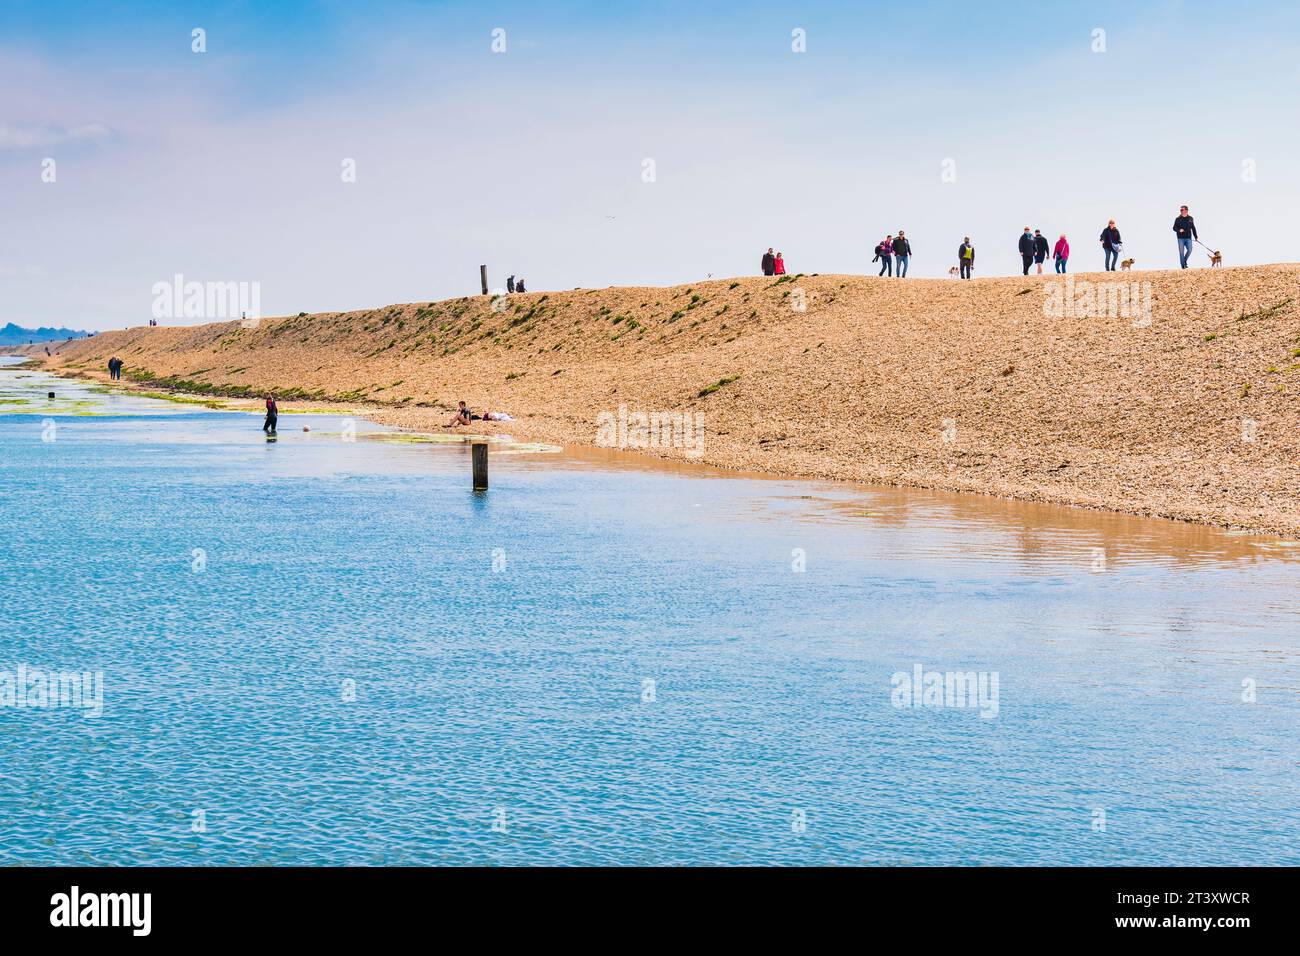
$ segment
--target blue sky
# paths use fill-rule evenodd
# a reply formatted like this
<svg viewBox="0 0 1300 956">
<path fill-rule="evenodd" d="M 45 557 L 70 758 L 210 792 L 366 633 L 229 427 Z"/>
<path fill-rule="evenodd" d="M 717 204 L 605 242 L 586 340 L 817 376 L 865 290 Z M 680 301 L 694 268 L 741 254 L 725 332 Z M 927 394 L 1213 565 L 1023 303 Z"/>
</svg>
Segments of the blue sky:
<svg viewBox="0 0 1300 956">
<path fill-rule="evenodd" d="M 1018 267 L 1014 241 L 1025 224 L 1070 236 L 1075 270 L 1099 268 L 1096 234 L 1114 216 L 1140 269 L 1177 265 L 1170 224 L 1180 202 L 1189 202 L 1205 237 L 1233 264 L 1300 260 L 1300 240 L 1288 219 L 1300 205 L 1300 154 L 1294 104 L 1300 81 L 1300 14 L 1292 4 L 1075 4 L 307 3 L 6 3 L 0 4 L 0 239 L 0 322 L 112 328 L 148 320 L 154 283 L 181 272 L 188 280 L 260 282 L 264 314 L 356 308 L 476 292 L 478 263 L 488 262 L 494 286 L 513 271 L 535 289 L 671 283 L 752 272 L 768 245 L 782 249 L 793 272 L 868 272 L 874 242 L 901 227 L 913 238 L 915 276 L 944 276 L 963 234 L 975 237 L 981 274 L 1009 274 Z M 207 53 L 190 52 L 193 28 L 207 30 Z M 807 31 L 807 53 L 791 52 L 792 29 Z M 506 53 L 491 52 L 492 29 L 506 30 Z M 340 180 L 343 160 L 356 160 L 356 183 Z M 56 182 L 41 182 L 44 160 L 56 161 Z M 1093 52 L 1095 28 L 1106 30 L 1106 52 Z M 655 182 L 642 182 L 643 160 L 654 159 Z M 944 160 L 955 163 L 956 181 L 941 181 Z"/>
</svg>

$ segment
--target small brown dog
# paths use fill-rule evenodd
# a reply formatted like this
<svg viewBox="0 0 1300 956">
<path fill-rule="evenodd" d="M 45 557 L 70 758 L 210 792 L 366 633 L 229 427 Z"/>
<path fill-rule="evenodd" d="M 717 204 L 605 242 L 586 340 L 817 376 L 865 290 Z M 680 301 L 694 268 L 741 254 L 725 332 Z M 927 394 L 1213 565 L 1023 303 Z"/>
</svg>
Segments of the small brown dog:
<svg viewBox="0 0 1300 956">
<path fill-rule="evenodd" d="M 1129 258 L 1124 260 L 1120 263 L 1121 271 L 1129 271 L 1135 262 L 1135 258 Z"/>
<path fill-rule="evenodd" d="M 1209 256 L 1211 267 L 1222 267 L 1222 259 L 1221 252 L 1216 250 Z"/>
</svg>

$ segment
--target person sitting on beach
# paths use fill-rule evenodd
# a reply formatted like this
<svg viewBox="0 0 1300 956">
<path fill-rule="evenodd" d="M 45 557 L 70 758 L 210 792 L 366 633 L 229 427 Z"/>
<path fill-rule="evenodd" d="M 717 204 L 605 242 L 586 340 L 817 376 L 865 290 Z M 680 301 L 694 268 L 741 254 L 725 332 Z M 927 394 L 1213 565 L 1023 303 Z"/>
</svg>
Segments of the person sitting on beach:
<svg viewBox="0 0 1300 956">
<path fill-rule="evenodd" d="M 785 275 L 786 273 L 785 265 L 782 252 L 777 252 L 774 261 L 774 269 L 773 274 L 777 276 Z"/>
<path fill-rule="evenodd" d="M 499 421 L 508 422 L 514 420 L 512 416 L 505 412 L 499 411 L 495 412 L 491 411 L 485 411 L 482 417 L 483 421 Z"/>
<path fill-rule="evenodd" d="M 514 292 L 518 293 L 522 293 L 526 292 L 524 281 L 522 278 L 516 280 Z"/>
<path fill-rule="evenodd" d="M 459 401 L 456 412 L 448 423 L 448 427 L 460 425 L 469 425 L 472 419 L 472 414 L 471 410 L 464 401 Z"/>
<path fill-rule="evenodd" d="M 278 406 L 273 396 L 269 393 L 265 395 L 266 416 L 263 429 L 268 434 L 273 434 L 277 431 L 278 411 Z"/>
</svg>

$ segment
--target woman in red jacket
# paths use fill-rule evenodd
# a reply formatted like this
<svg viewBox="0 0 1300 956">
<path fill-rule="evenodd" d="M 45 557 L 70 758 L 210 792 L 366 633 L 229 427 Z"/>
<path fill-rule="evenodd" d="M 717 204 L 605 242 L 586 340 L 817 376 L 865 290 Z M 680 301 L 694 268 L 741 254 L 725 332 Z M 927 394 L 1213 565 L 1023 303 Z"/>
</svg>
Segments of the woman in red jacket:
<svg viewBox="0 0 1300 956">
<path fill-rule="evenodd" d="M 777 252 L 774 262 L 774 275 L 785 275 L 786 273 L 782 252 Z"/>
<path fill-rule="evenodd" d="M 1066 273 L 1067 269 L 1067 262 L 1069 254 L 1069 246 L 1065 234 L 1061 234 L 1054 248 L 1053 257 L 1055 261 L 1055 271 L 1058 273 Z"/>
</svg>

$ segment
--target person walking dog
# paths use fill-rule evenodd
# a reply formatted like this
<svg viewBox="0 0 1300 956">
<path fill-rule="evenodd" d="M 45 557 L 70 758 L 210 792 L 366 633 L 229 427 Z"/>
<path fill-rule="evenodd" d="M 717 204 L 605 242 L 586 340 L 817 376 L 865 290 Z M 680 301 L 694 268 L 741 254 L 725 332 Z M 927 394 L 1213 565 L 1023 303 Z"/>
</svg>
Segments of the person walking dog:
<svg viewBox="0 0 1300 956">
<path fill-rule="evenodd" d="M 1105 271 L 1115 271 L 1115 267 L 1118 260 L 1122 242 L 1120 232 L 1116 226 L 1115 220 L 1110 219 L 1107 227 L 1102 230 L 1100 237 L 1105 256 Z"/>
<path fill-rule="evenodd" d="M 1180 209 L 1180 214 L 1175 220 L 1173 226 L 1177 239 L 1179 251 L 1180 265 L 1182 269 L 1188 269 L 1188 262 L 1193 250 L 1193 241 L 1199 239 L 1193 217 L 1189 215 L 1188 207 L 1184 204 Z"/>
<path fill-rule="evenodd" d="M 970 236 L 966 236 L 958 249 L 958 255 L 960 271 L 960 278 L 965 279 L 970 279 L 975 256 L 975 248 L 971 242 Z"/>
</svg>

